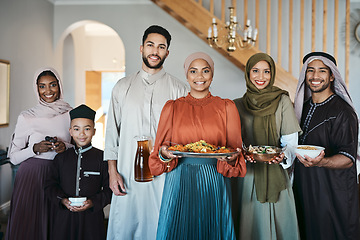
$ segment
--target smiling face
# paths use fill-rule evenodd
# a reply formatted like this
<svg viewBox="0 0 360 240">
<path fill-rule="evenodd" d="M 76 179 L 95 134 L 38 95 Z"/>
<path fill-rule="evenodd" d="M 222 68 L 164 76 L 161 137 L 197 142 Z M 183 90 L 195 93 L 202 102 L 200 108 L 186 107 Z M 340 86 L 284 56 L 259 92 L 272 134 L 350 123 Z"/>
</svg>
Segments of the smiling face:
<svg viewBox="0 0 360 240">
<path fill-rule="evenodd" d="M 71 121 L 71 126 L 69 130 L 70 134 L 78 147 L 83 147 L 91 143 L 92 138 L 95 134 L 94 121 L 91 120 L 86 118 L 76 118 Z"/>
<path fill-rule="evenodd" d="M 250 69 L 249 78 L 252 83 L 259 89 L 263 89 L 267 86 L 269 85 L 271 78 L 271 72 L 269 63 L 266 61 L 262 60 L 257 63 Z"/>
<path fill-rule="evenodd" d="M 209 92 L 209 88 L 211 84 L 213 76 L 213 73 L 211 68 L 209 64 L 203 59 L 195 59 L 190 65 L 188 69 L 187 76 L 187 80 L 191 88 L 190 93 L 193 97 L 198 98 L 202 98 L 206 96 Z"/>
<path fill-rule="evenodd" d="M 147 72 L 153 73 L 155 69 L 155 73 L 161 69 L 164 62 L 169 53 L 166 39 L 163 35 L 155 33 L 150 33 L 144 42 L 144 43 L 140 48 L 140 52 L 142 53 L 143 63 L 143 69 Z"/>
<path fill-rule="evenodd" d="M 334 77 L 331 73 L 330 69 L 320 60 L 314 60 L 308 64 L 306 72 L 306 83 L 307 85 L 313 93 L 320 93 L 326 91 L 332 91 L 330 87 L 332 82 L 334 81 Z"/>
<path fill-rule="evenodd" d="M 51 103 L 59 99 L 60 94 L 60 90 L 58 81 L 55 77 L 47 75 L 39 78 L 37 82 L 37 87 L 40 98 L 44 101 L 48 103 Z"/>
</svg>

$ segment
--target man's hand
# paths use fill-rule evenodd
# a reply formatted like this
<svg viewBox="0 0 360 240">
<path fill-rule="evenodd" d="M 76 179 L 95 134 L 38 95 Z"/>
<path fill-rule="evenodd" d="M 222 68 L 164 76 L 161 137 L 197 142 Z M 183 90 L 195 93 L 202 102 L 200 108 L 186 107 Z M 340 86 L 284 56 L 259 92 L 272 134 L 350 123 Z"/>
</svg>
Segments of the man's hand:
<svg viewBox="0 0 360 240">
<path fill-rule="evenodd" d="M 296 155 L 300 162 L 306 167 L 316 167 L 314 166 L 320 167 L 324 167 L 334 169 L 342 169 L 351 167 L 353 164 L 352 160 L 344 155 L 340 154 L 337 154 L 333 156 L 329 157 L 325 157 L 325 153 L 323 150 L 316 158 L 312 158 L 306 155 L 304 159 L 301 155 L 297 154 Z"/>
<path fill-rule="evenodd" d="M 306 167 L 316 167 L 314 166 L 322 167 L 322 162 L 324 159 L 325 153 L 323 150 L 317 157 L 313 158 L 310 157 L 306 155 L 304 157 L 306 158 L 304 158 L 300 155 L 296 153 L 296 155 L 300 162 Z"/>
<path fill-rule="evenodd" d="M 118 173 L 117 168 L 117 160 L 108 160 L 108 164 L 109 170 L 108 169 L 109 175 L 109 186 L 115 195 L 119 196 L 123 196 L 127 194 L 126 191 L 126 190 L 122 176 Z"/>
</svg>

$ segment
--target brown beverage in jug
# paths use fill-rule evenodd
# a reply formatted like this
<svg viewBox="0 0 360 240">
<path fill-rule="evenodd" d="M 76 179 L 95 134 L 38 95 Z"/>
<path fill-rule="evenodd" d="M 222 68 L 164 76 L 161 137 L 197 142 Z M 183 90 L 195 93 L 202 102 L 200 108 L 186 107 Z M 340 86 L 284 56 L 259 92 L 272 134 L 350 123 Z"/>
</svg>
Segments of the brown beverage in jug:
<svg viewBox="0 0 360 240">
<path fill-rule="evenodd" d="M 134 167 L 135 173 L 135 181 L 140 182 L 147 182 L 152 181 L 154 177 L 151 173 L 149 168 L 148 161 L 150 153 L 149 144 L 149 140 L 143 137 L 137 141 L 137 151 L 135 157 L 135 163 Z"/>
</svg>

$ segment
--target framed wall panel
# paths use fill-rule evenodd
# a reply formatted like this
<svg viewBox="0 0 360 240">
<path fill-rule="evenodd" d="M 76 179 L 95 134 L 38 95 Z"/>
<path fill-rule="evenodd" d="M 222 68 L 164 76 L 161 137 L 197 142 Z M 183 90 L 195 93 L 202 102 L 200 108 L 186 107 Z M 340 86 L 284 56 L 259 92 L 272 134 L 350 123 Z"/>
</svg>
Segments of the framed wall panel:
<svg viewBox="0 0 360 240">
<path fill-rule="evenodd" d="M 10 62 L 5 60 L 0 60 L 0 127 L 8 126 L 9 122 L 9 95 L 10 75 Z"/>
</svg>

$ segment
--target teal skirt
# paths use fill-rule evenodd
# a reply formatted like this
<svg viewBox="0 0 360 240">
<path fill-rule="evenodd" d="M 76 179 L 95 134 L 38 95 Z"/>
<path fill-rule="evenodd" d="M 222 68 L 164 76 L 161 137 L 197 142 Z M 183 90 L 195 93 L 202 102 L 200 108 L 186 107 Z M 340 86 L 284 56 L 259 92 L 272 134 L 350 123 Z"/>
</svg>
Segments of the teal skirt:
<svg viewBox="0 0 360 240">
<path fill-rule="evenodd" d="M 224 239 L 228 240 L 235 239 L 235 236 L 230 204 L 231 195 L 230 190 L 230 183 L 229 179 L 218 173 L 216 167 L 217 159 L 197 158 L 181 158 L 176 168 L 172 171 L 167 173 L 165 183 L 160 212 L 157 234 L 157 239 L 161 240 L 165 239 L 172 240 L 182 239 L 187 240 L 197 239 L 216 240 Z"/>
</svg>

